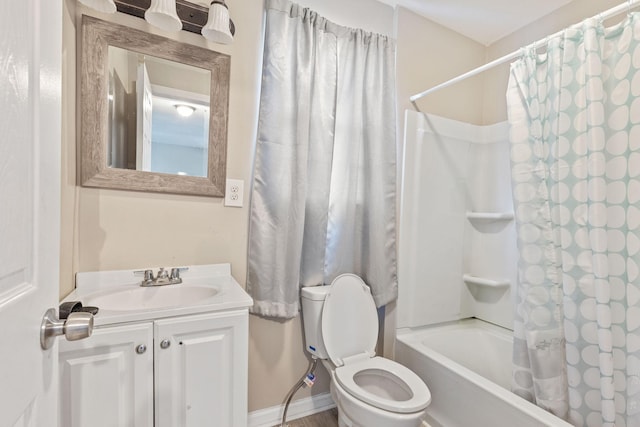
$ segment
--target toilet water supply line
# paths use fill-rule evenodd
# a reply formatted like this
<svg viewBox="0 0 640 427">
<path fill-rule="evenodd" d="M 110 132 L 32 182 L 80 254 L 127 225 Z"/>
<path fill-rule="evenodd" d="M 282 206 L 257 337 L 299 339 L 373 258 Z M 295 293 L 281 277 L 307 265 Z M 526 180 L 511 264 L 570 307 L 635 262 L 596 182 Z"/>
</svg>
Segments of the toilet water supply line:
<svg viewBox="0 0 640 427">
<path fill-rule="evenodd" d="M 312 387 L 315 381 L 315 374 L 314 374 L 317 364 L 318 360 L 316 356 L 312 356 L 312 360 L 306 372 L 296 384 L 291 391 L 290 391 L 285 404 L 282 420 L 280 427 L 287 427 L 286 422 L 286 418 L 289 405 L 293 397 L 298 390 L 303 386 Z"/>
</svg>

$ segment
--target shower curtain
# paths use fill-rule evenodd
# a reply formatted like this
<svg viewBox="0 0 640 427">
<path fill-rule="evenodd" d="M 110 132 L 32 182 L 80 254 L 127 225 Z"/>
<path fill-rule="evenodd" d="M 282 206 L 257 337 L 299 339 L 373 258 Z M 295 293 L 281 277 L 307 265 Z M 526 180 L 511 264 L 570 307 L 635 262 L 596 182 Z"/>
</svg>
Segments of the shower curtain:
<svg viewBox="0 0 640 427">
<path fill-rule="evenodd" d="M 299 309 L 299 287 L 328 284 L 339 274 L 349 272 L 360 275 L 370 288 L 376 304 L 380 307 L 397 297 L 396 260 L 396 175 L 395 42 L 387 37 L 336 25 L 307 9 L 285 0 L 268 0 L 260 109 L 251 203 L 247 289 L 255 301 L 251 311 L 265 316 L 287 318 L 297 316 Z"/>
<path fill-rule="evenodd" d="M 578 426 L 640 427 L 640 21 L 634 13 L 616 27 L 604 28 L 600 19 L 590 19 L 565 31 L 561 36 L 548 41 L 545 54 L 538 54 L 535 46 L 526 47 L 523 57 L 512 65 L 507 97 L 510 127 L 513 191 L 516 213 L 519 254 L 519 281 L 516 298 L 513 387 L 515 392 Z"/>
</svg>

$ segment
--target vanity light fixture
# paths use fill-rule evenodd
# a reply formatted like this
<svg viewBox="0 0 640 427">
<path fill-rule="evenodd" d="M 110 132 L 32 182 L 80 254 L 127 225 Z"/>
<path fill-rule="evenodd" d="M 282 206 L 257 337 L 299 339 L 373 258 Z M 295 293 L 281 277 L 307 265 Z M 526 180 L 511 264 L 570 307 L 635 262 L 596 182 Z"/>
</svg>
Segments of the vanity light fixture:
<svg viewBox="0 0 640 427">
<path fill-rule="evenodd" d="M 115 13 L 117 8 L 113 0 L 78 0 L 83 4 L 97 11 L 105 13 Z"/>
<path fill-rule="evenodd" d="M 188 117 L 192 115 L 195 111 L 195 107 L 189 105 L 183 104 L 176 104 L 174 106 L 178 114 L 183 117 Z"/>
<path fill-rule="evenodd" d="M 233 42 L 233 34 L 235 31 L 235 27 L 230 18 L 228 8 L 224 0 L 213 0 L 210 5 L 208 16 L 208 20 L 205 26 L 202 28 L 201 33 L 207 40 L 223 44 L 229 44 Z"/>
<path fill-rule="evenodd" d="M 176 32 L 182 30 L 182 22 L 179 17 L 176 10 L 176 0 L 152 0 L 151 5 L 144 15 L 146 21 L 150 24 L 164 30 L 172 32 Z"/>
<path fill-rule="evenodd" d="M 218 43 L 227 44 L 231 43 L 235 34 L 235 26 L 229 15 L 229 10 L 224 0 L 207 0 L 205 4 L 211 2 L 209 7 L 202 4 L 205 0 L 77 0 L 95 10 L 106 13 L 118 12 L 144 19 L 152 25 L 168 31 L 176 31 L 183 30 L 202 35 L 207 39 Z"/>
</svg>

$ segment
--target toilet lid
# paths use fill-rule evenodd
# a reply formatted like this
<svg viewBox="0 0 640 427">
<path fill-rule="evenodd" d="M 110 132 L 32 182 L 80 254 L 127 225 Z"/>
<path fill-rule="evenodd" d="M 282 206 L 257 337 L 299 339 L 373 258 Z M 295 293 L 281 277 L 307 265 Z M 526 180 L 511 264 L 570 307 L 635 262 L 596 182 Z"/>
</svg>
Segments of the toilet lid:
<svg viewBox="0 0 640 427">
<path fill-rule="evenodd" d="M 431 403 L 431 393 L 427 386 L 421 378 L 411 370 L 400 364 L 391 360 L 380 357 L 376 357 L 337 368 L 335 372 L 336 380 L 345 391 L 360 400 L 380 409 L 398 413 L 414 413 L 424 409 Z"/>
<path fill-rule="evenodd" d="M 343 366 L 347 358 L 360 355 L 371 357 L 375 356 L 375 349 L 378 333 L 378 319 L 375 304 L 369 289 L 359 276 L 352 274 L 343 274 L 334 279 L 326 296 L 322 312 L 322 336 L 329 357 L 336 366 Z"/>
</svg>

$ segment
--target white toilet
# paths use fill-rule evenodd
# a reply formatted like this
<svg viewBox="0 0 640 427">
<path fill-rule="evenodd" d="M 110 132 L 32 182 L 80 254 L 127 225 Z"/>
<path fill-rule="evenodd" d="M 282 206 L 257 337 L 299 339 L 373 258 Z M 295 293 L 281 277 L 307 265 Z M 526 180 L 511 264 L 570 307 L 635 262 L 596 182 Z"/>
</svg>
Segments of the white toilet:
<svg viewBox="0 0 640 427">
<path fill-rule="evenodd" d="M 423 381 L 411 370 L 391 360 L 374 356 L 378 333 L 378 320 L 376 308 L 369 289 L 357 275 L 343 274 L 336 278 L 330 286 L 303 287 L 301 291 L 302 311 L 307 351 L 321 360 L 331 375 L 331 394 L 338 407 L 340 427 L 350 426 L 377 427 L 415 427 L 420 426 L 431 397 L 430 391 Z"/>
</svg>

